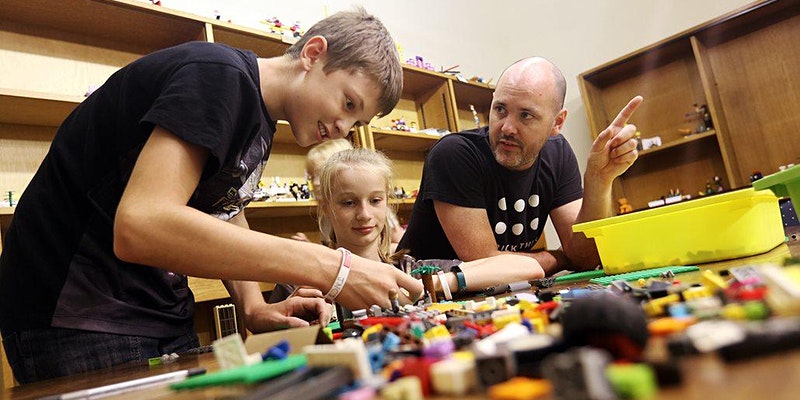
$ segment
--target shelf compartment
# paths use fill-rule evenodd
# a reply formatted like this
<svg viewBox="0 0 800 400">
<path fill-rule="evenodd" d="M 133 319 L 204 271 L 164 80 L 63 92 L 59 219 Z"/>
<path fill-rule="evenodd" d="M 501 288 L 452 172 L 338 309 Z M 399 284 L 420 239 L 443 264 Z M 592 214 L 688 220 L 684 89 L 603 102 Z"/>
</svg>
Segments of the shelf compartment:
<svg viewBox="0 0 800 400">
<path fill-rule="evenodd" d="M 223 43 L 236 48 L 251 50 L 260 57 L 265 58 L 275 57 L 283 55 L 290 46 L 281 35 L 275 34 L 269 32 L 235 25 L 228 23 L 215 21 L 211 26 L 211 35 L 214 42 Z"/>
<path fill-rule="evenodd" d="M 484 126 L 488 125 L 488 121 L 494 88 L 488 85 L 477 83 L 467 83 L 453 79 L 452 83 L 454 98 L 453 108 L 455 109 L 457 127 L 456 131 L 459 131 L 476 128 L 475 117 L 469 105 L 474 106 L 479 122 L 478 126 Z"/>
<path fill-rule="evenodd" d="M 696 196 L 698 192 L 705 190 L 706 182 L 713 182 L 713 177 L 718 176 L 722 178 L 725 189 L 730 189 L 730 182 L 725 181 L 725 168 L 716 138 L 714 134 L 699 136 L 694 140 L 672 146 L 655 149 L 639 159 L 621 176 L 617 180 L 619 191 L 615 192 L 615 199 L 619 197 L 626 197 L 634 209 L 648 209 L 648 202 L 667 195 L 671 189 L 680 189 L 681 193 Z"/>
<path fill-rule="evenodd" d="M 415 152 L 426 152 L 441 136 L 425 134 L 426 133 L 371 129 L 376 149 L 385 151 L 390 150 L 395 150 Z"/>
<path fill-rule="evenodd" d="M 373 119 L 370 124 L 370 129 L 389 130 L 393 124 L 393 120 L 403 118 L 407 127 L 421 130 L 433 128 L 438 129 L 446 129 L 452 132 L 456 129 L 455 121 L 449 109 L 452 100 L 448 85 L 449 77 L 445 75 L 405 65 L 403 69 L 404 86 L 400 99 L 394 110 L 384 117 Z"/>
<path fill-rule="evenodd" d="M 67 0 L 58 2 L 58 12 L 53 9 L 56 2 L 45 0 L 10 0 L 3 3 L 3 12 L 0 16 L 0 60 L 14 60 L 13 68 L 5 68 L 0 77 L 0 87 L 75 96 L 82 96 L 93 87 L 101 86 L 109 76 L 120 68 L 148 53 L 185 42 L 205 39 L 205 23 L 181 12 L 133 1 Z"/>
<path fill-rule="evenodd" d="M 711 136 L 716 136 L 716 132 L 713 130 L 700 133 L 695 133 L 687 136 L 682 139 L 674 140 L 665 143 L 660 146 L 655 147 L 645 150 L 643 150 L 638 153 L 640 157 L 643 157 L 660 151 L 664 151 L 672 148 L 689 144 L 695 141 L 704 139 Z"/>
</svg>

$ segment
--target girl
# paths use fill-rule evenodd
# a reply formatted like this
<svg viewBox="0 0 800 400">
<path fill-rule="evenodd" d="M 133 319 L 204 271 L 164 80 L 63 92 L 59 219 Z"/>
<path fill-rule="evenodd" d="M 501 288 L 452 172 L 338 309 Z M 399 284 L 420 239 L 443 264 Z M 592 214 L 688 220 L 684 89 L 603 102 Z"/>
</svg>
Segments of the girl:
<svg viewBox="0 0 800 400">
<path fill-rule="evenodd" d="M 334 154 L 340 151 L 353 149 L 352 143 L 346 139 L 342 138 L 325 141 L 315 146 L 308 151 L 306 158 L 306 177 L 311 182 L 311 186 L 314 197 L 318 199 L 320 195 L 317 190 L 320 186 L 320 175 L 323 167 L 328 159 Z M 389 208 L 387 217 L 390 228 L 391 235 L 392 251 L 395 248 L 405 231 L 401 225 L 393 209 Z M 292 238 L 296 240 L 309 241 L 305 234 L 298 232 Z M 330 231 L 331 227 L 320 225 L 321 232 Z M 323 239 L 323 244 L 327 244 Z"/>
</svg>

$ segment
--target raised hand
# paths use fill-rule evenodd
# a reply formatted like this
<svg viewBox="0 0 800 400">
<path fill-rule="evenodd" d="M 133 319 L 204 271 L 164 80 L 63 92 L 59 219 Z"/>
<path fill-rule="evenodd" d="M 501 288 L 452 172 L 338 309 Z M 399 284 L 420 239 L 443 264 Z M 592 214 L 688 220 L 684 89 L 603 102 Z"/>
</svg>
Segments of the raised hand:
<svg viewBox="0 0 800 400">
<path fill-rule="evenodd" d="M 625 172 L 634 162 L 638 156 L 634 136 L 637 129 L 634 125 L 627 123 L 630 118 L 643 101 L 642 96 L 634 96 L 619 113 L 609 126 L 598 135 L 590 149 L 587 163 L 585 184 L 598 183 L 610 185 L 615 178 Z M 588 182 L 589 179 L 597 179 L 597 182 Z"/>
</svg>

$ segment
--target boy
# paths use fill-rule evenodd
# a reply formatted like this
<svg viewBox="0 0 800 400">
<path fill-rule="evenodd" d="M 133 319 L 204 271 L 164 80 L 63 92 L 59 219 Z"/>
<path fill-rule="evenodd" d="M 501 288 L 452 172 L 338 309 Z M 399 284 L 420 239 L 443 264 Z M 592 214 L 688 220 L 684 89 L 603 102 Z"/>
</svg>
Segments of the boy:
<svg viewBox="0 0 800 400">
<path fill-rule="evenodd" d="M 346 135 L 351 127 L 392 110 L 402 89 L 402 72 L 393 41 L 380 21 L 361 10 L 337 14 L 316 24 L 282 57 L 260 59 L 250 52 L 210 43 L 189 43 L 150 54 L 116 72 L 64 121 L 40 167 L 19 202 L 0 257 L 0 331 L 16 379 L 21 383 L 76 373 L 188 349 L 198 344 L 193 328 L 193 300 L 185 275 L 222 279 L 252 332 L 309 324 L 303 319 L 327 321 L 330 310 L 321 299 L 296 298 L 268 306 L 254 281 L 286 282 L 316 287 L 347 307 L 390 306 L 388 292 L 402 286 L 414 297 L 423 290 L 420 283 L 390 266 L 327 248 L 250 231 L 241 209 L 249 202 L 271 148 L 276 119 L 288 120 L 300 146 Z"/>
</svg>

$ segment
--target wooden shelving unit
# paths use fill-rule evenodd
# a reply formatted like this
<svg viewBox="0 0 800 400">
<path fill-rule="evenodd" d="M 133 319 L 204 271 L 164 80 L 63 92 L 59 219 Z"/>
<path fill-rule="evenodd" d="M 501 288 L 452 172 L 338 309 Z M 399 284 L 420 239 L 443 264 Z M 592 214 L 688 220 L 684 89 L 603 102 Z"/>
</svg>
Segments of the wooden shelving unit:
<svg viewBox="0 0 800 400">
<path fill-rule="evenodd" d="M 59 125 L 83 100 L 88 91 L 101 85 L 116 70 L 151 52 L 190 41 L 216 42 L 251 50 L 263 58 L 283 55 L 291 41 L 281 36 L 135 0 L 6 0 L 0 14 L 0 137 L 0 193 L 12 190 L 16 199 L 23 193 L 45 155 Z M 468 105 L 474 105 L 484 123 L 487 119 L 492 88 L 487 85 L 461 82 L 448 75 L 404 65 L 404 88 L 400 103 L 390 115 L 373 121 L 370 127 L 358 129 L 358 145 L 383 151 L 394 161 L 397 184 L 409 193 L 418 188 L 425 154 L 439 138 L 431 135 L 385 130 L 393 119 L 401 117 L 421 130 L 428 128 L 444 129 L 454 132 L 474 125 L 474 117 Z M 252 229 L 284 237 L 303 231 L 312 240 L 319 240 L 316 218 L 316 201 L 253 203 L 244 211 Z M 286 183 L 305 181 L 304 170 L 306 149 L 297 146 L 288 123 L 279 120 L 272 152 L 266 166 L 263 181 L 268 182 L 277 175 Z M 211 340 L 208 321 L 200 321 L 209 315 L 203 304 L 227 299 L 228 295 L 221 283 L 192 278 L 190 284 L 198 301 L 197 328 L 202 338 Z M 0 208 L 0 239 L 13 217 L 13 207 Z M 392 200 L 403 220 L 410 212 L 415 199 Z M 7 385 L 14 381 L 6 367 L 3 382 Z M 269 291 L 271 283 L 262 287 Z"/>
<path fill-rule="evenodd" d="M 644 95 L 645 101 L 632 119 L 644 137 L 661 136 L 662 146 L 641 153 L 640 159 L 614 183 L 614 198 L 626 197 L 635 209 L 646 208 L 648 202 L 666 195 L 670 189 L 679 189 L 685 194 L 704 190 L 706 183 L 719 175 L 726 189 L 749 185 L 749 176 L 756 170 L 766 175 L 777 171 L 779 166 L 799 162 L 800 142 L 797 138 L 800 122 L 796 112 L 800 106 L 800 76 L 793 72 L 800 69 L 800 49 L 796 44 L 800 31 L 800 2 L 767 0 L 759 1 L 604 64 L 580 74 L 579 83 L 591 130 L 595 136 L 607 126 L 629 99 L 638 94 Z M 683 137 L 681 130 L 695 130 L 699 122 L 686 116 L 694 110 L 694 104 L 707 104 L 715 130 Z"/>
</svg>

